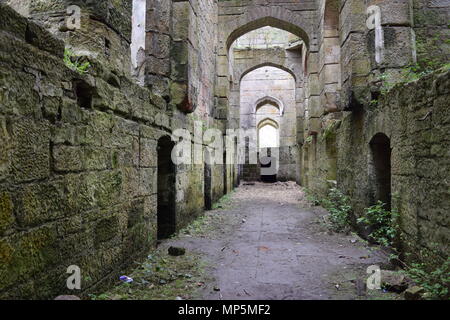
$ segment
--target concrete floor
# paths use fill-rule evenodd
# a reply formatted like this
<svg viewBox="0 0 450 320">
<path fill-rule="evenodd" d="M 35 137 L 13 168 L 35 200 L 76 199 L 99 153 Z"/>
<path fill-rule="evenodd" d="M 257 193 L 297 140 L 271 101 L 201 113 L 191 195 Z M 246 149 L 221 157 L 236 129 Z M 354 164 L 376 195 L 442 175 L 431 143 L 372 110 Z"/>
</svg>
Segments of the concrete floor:
<svg viewBox="0 0 450 320">
<path fill-rule="evenodd" d="M 366 270 L 369 265 L 382 265 L 387 261 L 386 254 L 377 248 L 370 247 L 357 236 L 331 233 L 319 222 L 326 211 L 318 207 L 311 207 L 305 199 L 302 189 L 294 183 L 287 183 L 242 185 L 231 195 L 229 204 L 224 204 L 222 209 L 207 212 L 208 222 L 201 232 L 181 235 L 174 240 L 166 240 L 161 246 L 177 245 L 199 253 L 209 264 L 208 273 L 213 280 L 206 284 L 201 295 L 203 299 L 365 299 L 373 294 L 364 287 L 367 277 Z"/>
</svg>

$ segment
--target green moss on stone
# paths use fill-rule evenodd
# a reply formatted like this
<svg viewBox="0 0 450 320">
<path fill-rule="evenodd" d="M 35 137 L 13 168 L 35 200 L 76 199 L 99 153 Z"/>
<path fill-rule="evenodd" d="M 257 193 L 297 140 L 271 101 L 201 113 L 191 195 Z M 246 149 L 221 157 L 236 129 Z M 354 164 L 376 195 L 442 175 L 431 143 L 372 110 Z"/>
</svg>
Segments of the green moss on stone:
<svg viewBox="0 0 450 320">
<path fill-rule="evenodd" d="M 182 83 L 173 82 L 170 87 L 171 99 L 173 103 L 177 105 L 181 103 L 184 100 L 187 90 L 186 84 Z"/>
<path fill-rule="evenodd" d="M 9 193 L 3 192 L 4 193 L 0 193 L 0 234 L 4 232 L 13 222 L 14 221 L 13 212 L 13 204 Z"/>
<path fill-rule="evenodd" d="M 10 244 L 5 241 L 1 240 L 3 241 L 0 241 L 0 266 L 1 266 L 0 270 L 6 266 L 10 263 L 12 259 L 13 249 L 10 245 Z"/>
<path fill-rule="evenodd" d="M 23 234 L 18 242 L 11 240 L 8 242 L 0 242 L 0 288 L 7 287 L 19 281 L 28 279 L 37 273 L 43 270 L 53 263 L 59 261 L 59 253 L 56 241 L 56 230 L 51 227 L 45 227 Z"/>
<path fill-rule="evenodd" d="M 119 234 L 119 226 L 120 226 L 118 217 L 116 216 L 111 216 L 113 217 L 106 218 L 99 221 L 95 229 L 96 240 L 97 244 L 103 242 L 107 241 L 113 238 L 117 235 Z"/>
</svg>

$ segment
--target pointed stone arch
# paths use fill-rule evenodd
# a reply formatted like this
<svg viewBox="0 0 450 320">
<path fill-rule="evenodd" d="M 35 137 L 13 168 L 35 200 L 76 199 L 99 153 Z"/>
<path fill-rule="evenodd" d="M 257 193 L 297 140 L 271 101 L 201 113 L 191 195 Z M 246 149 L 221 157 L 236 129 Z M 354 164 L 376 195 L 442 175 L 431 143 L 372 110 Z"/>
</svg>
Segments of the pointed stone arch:
<svg viewBox="0 0 450 320">
<path fill-rule="evenodd" d="M 176 177 L 176 168 L 172 160 L 171 155 L 173 149 L 175 145 L 170 136 L 166 135 L 160 138 L 157 143 L 157 222 L 157 235 L 158 239 L 164 239 L 169 237 L 176 232 L 176 205 L 175 207 L 176 191 L 175 183 Z"/>
<path fill-rule="evenodd" d="M 224 49 L 228 51 L 234 41 L 241 36 L 251 31 L 262 27 L 269 26 L 281 29 L 292 33 L 302 38 L 302 39 L 308 47 L 311 42 L 310 38 L 314 38 L 313 33 L 313 26 L 301 15 L 287 9 L 277 6 L 252 6 L 247 9 L 245 13 L 225 25 L 225 32 L 226 44 Z"/>
<path fill-rule="evenodd" d="M 257 127 L 257 141 L 258 149 L 262 148 L 261 147 L 261 131 L 266 127 L 271 127 L 276 130 L 274 131 L 275 137 L 276 142 L 274 147 L 279 148 L 280 144 L 280 127 L 278 123 L 278 122 L 273 119 L 267 117 L 258 122 Z"/>
<path fill-rule="evenodd" d="M 379 132 L 373 136 L 369 143 L 370 152 L 369 163 L 369 182 L 372 189 L 372 195 L 371 204 L 375 204 L 378 200 L 386 204 L 386 209 L 391 210 L 391 151 L 392 153 L 391 144 L 391 140 L 386 134 Z"/>
<path fill-rule="evenodd" d="M 245 6 L 245 12 L 240 11 L 231 14 L 226 10 L 227 6 L 219 7 L 219 46 L 217 52 L 216 101 L 215 112 L 217 119 L 232 119 L 229 107 L 233 107 L 239 100 L 238 96 L 239 84 L 233 84 L 235 80 L 240 79 L 240 75 L 236 76 L 230 65 L 230 61 L 229 50 L 234 41 L 241 36 L 249 32 L 265 26 L 271 26 L 291 33 L 298 36 L 303 40 L 302 51 L 302 57 L 317 51 L 316 20 L 316 6 L 314 3 L 309 10 L 301 11 L 292 11 L 281 6 L 267 5 L 253 5 Z M 276 64 L 276 66 L 280 66 L 293 75 L 298 88 L 302 87 L 301 80 L 303 71 L 301 65 L 299 70 L 295 70 L 283 64 Z M 270 65 L 271 61 L 263 61 L 258 64 L 260 66 L 263 64 Z"/>
<path fill-rule="evenodd" d="M 280 100 L 274 97 L 270 96 L 266 96 L 262 98 L 261 98 L 256 101 L 254 109 L 254 113 L 256 114 L 257 110 L 261 107 L 267 104 L 273 105 L 279 109 L 279 114 L 281 117 L 284 113 L 285 108 L 284 107 L 284 103 Z"/>
<path fill-rule="evenodd" d="M 269 118 L 265 118 L 258 122 L 257 128 L 259 129 L 267 125 L 270 125 L 277 129 L 279 129 L 279 125 L 278 122 L 273 119 Z"/>
<path fill-rule="evenodd" d="M 286 64 L 282 62 L 281 63 L 265 61 L 264 62 L 256 61 L 253 60 L 250 64 L 246 65 L 245 68 L 243 68 L 235 73 L 235 78 L 240 82 L 242 79 L 244 77 L 249 73 L 260 68 L 267 67 L 272 67 L 277 68 L 284 71 L 288 73 L 293 77 L 297 84 L 297 77 L 294 71 L 296 68 L 293 67 Z"/>
</svg>

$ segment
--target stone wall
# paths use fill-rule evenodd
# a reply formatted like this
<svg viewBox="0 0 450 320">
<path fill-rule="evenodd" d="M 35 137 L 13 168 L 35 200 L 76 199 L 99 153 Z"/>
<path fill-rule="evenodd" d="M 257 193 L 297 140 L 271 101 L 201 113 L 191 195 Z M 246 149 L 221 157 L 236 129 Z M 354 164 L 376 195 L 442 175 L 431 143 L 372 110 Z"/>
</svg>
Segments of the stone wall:
<svg viewBox="0 0 450 320">
<path fill-rule="evenodd" d="M 130 55 L 132 0 L 123 1 L 120 5 L 115 4 L 113 0 L 94 1 L 88 2 L 81 0 L 69 1 L 63 0 L 59 1 L 45 0 L 39 1 L 31 1 L 29 8 L 31 19 L 36 22 L 61 40 L 75 53 L 97 61 L 101 64 L 105 72 L 110 72 L 112 77 L 130 76 L 131 72 L 131 59 Z M 71 5 L 79 6 L 81 15 L 80 29 L 69 30 L 67 26 L 68 18 L 67 8 Z"/>
<path fill-rule="evenodd" d="M 444 101 L 448 91 L 448 74 L 436 74 L 405 86 L 402 76 L 416 60 L 416 48 L 419 64 L 429 64 L 429 60 L 436 61 L 432 68 L 440 67 L 448 60 L 449 48 L 443 41 L 448 30 L 443 22 L 448 15 L 448 1 L 360 1 L 346 0 L 338 2 L 339 8 L 331 18 L 328 14 L 337 1 L 318 1 L 318 12 L 320 16 L 317 32 L 319 41 L 318 54 L 310 53 L 304 88 L 304 142 L 300 151 L 301 161 L 301 183 L 321 196 L 325 196 L 329 188 L 336 185 L 352 198 L 356 216 L 361 215 L 364 209 L 381 199 L 378 191 L 372 151 L 378 133 L 382 133 L 389 137 L 392 150 L 392 208 L 400 212 L 404 237 L 401 243 L 406 251 L 413 251 L 437 243 L 443 256 L 448 256 L 448 221 L 444 219 L 448 205 L 447 200 L 448 155 L 432 144 L 437 143 L 448 149 L 446 136 L 442 134 L 447 128 Z M 381 10 L 381 23 L 384 35 L 384 56 L 381 63 L 375 60 L 375 30 L 368 30 L 366 9 L 371 5 L 378 5 Z M 402 83 L 386 97 L 380 92 L 382 85 L 391 86 L 397 82 Z M 339 63 L 341 70 L 340 78 L 334 78 L 338 72 L 328 72 L 329 66 L 335 68 Z M 337 30 L 339 37 L 340 47 L 335 46 Z M 422 195 L 419 190 L 433 190 Z"/>
<path fill-rule="evenodd" d="M 418 62 L 421 63 L 431 62 L 439 64 L 447 63 L 450 59 L 450 45 L 448 41 L 449 35 L 448 21 L 450 14 L 450 2 L 446 0 L 436 0 L 432 1 L 420 0 L 413 0 L 413 23 L 415 35 L 417 42 L 416 46 Z"/>
<path fill-rule="evenodd" d="M 329 187 L 325 180 L 335 180 L 336 156 L 335 147 L 326 147 L 320 143 L 319 136 L 330 136 L 330 129 L 334 131 L 342 116 L 342 111 L 358 112 L 362 106 L 374 102 L 385 88 L 403 80 L 409 66 L 416 62 L 416 52 L 420 64 L 428 66 L 424 69 L 432 69 L 442 66 L 448 59 L 449 50 L 447 45 L 443 43 L 444 36 L 448 31 L 443 22 L 449 13 L 448 3 L 444 1 L 386 1 L 322 0 L 317 2 L 319 18 L 317 26 L 318 54 L 312 52 L 308 55 L 307 76 L 304 83 L 304 118 L 297 127 L 303 127 L 303 140 L 307 142 L 301 152 L 304 169 L 300 175 L 310 183 L 309 187 L 316 190 L 325 190 Z M 368 17 L 367 10 L 373 4 L 380 8 L 383 42 L 375 36 L 375 30 L 368 29 L 367 22 Z M 377 62 L 375 46 L 382 44 L 382 60 Z M 318 160 L 308 164 L 314 157 Z M 309 156 L 303 152 L 310 152 Z"/>
<path fill-rule="evenodd" d="M 410 252 L 422 248 L 432 248 L 435 242 L 443 257 L 448 256 L 450 252 L 448 247 L 450 231 L 450 224 L 448 212 L 450 208 L 450 152 L 450 141 L 448 135 L 450 124 L 448 105 L 450 90 L 450 71 L 444 71 L 430 75 L 418 81 L 405 85 L 399 85 L 380 100 L 377 106 L 367 107 L 359 113 L 346 113 L 337 132 L 338 146 L 338 169 L 337 173 L 338 187 L 351 197 L 356 216 L 360 215 L 364 208 L 374 204 L 377 199 L 373 189 L 373 180 L 371 176 L 371 155 L 369 143 L 377 133 L 383 133 L 390 139 L 391 155 L 391 178 L 392 208 L 400 213 L 400 221 L 403 238 L 402 244 L 405 250 Z"/>
<path fill-rule="evenodd" d="M 214 70 L 214 37 L 208 40 L 195 35 L 205 58 L 195 63 L 207 67 L 200 73 L 193 73 L 194 83 L 199 83 L 200 92 L 199 106 L 194 113 L 187 115 L 167 101 L 169 96 L 170 74 L 147 73 L 147 80 L 156 77 L 159 81 L 152 81 L 150 88 L 139 86 L 130 71 L 130 29 L 123 22 L 130 18 L 132 8 L 122 5 L 119 10 L 127 19 L 115 13 L 115 7 L 110 4 L 107 11 L 97 10 L 96 15 L 106 14 L 101 18 L 87 13 L 83 15 L 84 35 L 61 29 L 60 20 L 51 20 L 62 8 L 43 7 L 31 11 L 38 25 L 20 16 L 7 6 L 0 6 L 0 143 L 0 298 L 52 298 L 59 294 L 71 292 L 66 289 L 67 267 L 75 264 L 81 268 L 83 292 L 92 292 L 132 262 L 146 255 L 156 244 L 157 186 L 157 142 L 160 137 L 170 135 L 174 129 L 185 128 L 193 132 L 195 121 L 223 130 L 223 126 L 203 112 L 212 106 Z M 203 162 L 196 165 L 181 165 L 176 167 L 176 230 L 180 229 L 202 212 L 204 205 Z M 69 46 L 91 63 L 87 74 L 80 74 L 69 69 L 63 62 L 64 46 Z M 213 199 L 218 199 L 224 192 L 223 165 L 213 165 Z M 215 28 L 209 25 L 210 13 L 198 10 L 196 23 L 202 28 Z M 195 141 L 194 145 L 202 147 L 203 141 Z"/>
</svg>

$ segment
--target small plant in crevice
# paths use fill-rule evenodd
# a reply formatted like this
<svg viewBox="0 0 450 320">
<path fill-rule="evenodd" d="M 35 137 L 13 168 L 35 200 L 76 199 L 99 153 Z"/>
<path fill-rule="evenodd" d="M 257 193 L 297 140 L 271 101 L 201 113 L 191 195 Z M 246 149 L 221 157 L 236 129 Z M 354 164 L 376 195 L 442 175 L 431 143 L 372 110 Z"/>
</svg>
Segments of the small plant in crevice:
<svg viewBox="0 0 450 320">
<path fill-rule="evenodd" d="M 450 64 L 448 63 L 442 64 L 435 60 L 427 60 L 420 63 L 414 63 L 409 65 L 402 68 L 398 76 L 394 77 L 393 75 L 387 73 L 383 73 L 379 76 L 380 84 L 381 82 L 380 91 L 381 95 L 384 96 L 393 88 L 398 84 L 407 84 L 418 80 L 430 74 L 439 69 L 446 70 L 450 69 Z"/>
<path fill-rule="evenodd" d="M 212 205 L 212 210 L 229 208 L 232 202 L 231 197 L 235 190 L 234 190 L 229 193 L 224 195 L 223 197 L 219 199 L 220 200 Z"/>
<path fill-rule="evenodd" d="M 397 221 L 398 216 L 397 212 L 393 211 L 386 210 L 386 204 L 378 200 L 377 204 L 374 205 L 365 209 L 363 216 L 357 219 L 357 222 L 371 228 L 372 232 L 369 234 L 369 238 L 375 242 L 381 245 L 386 246 L 392 246 L 397 235 L 398 230 L 398 226 Z"/>
<path fill-rule="evenodd" d="M 428 263 L 413 263 L 405 269 L 408 275 L 416 284 L 424 289 L 424 293 L 423 297 L 426 299 L 441 300 L 446 300 L 450 299 L 450 258 L 448 258 L 441 264 L 432 266 Z"/>
<path fill-rule="evenodd" d="M 405 257 L 414 262 L 406 262 L 399 259 L 399 255 L 396 257 L 401 264 L 407 275 L 415 284 L 423 289 L 422 294 L 421 293 L 422 299 L 433 300 L 450 300 L 450 257 L 442 259 L 442 251 L 438 250 L 438 244 L 432 242 L 430 248 L 422 248 L 413 253 L 411 252 L 405 254 Z M 412 246 L 412 242 L 408 242 L 408 246 Z"/>
<path fill-rule="evenodd" d="M 448 63 L 444 64 L 445 65 L 441 68 L 443 71 L 447 71 L 450 70 L 450 63 Z"/>
<path fill-rule="evenodd" d="M 350 216 L 352 209 L 350 202 L 350 198 L 342 193 L 339 189 L 335 188 L 331 188 L 329 192 L 328 196 L 320 202 L 322 206 L 329 211 L 328 222 L 328 226 L 333 230 L 339 232 L 346 232 L 350 231 Z"/>
<path fill-rule="evenodd" d="M 415 284 L 423 289 L 422 297 L 425 299 L 450 299 L 450 257 L 443 261 L 439 258 L 440 254 L 436 248 L 430 249 L 421 249 L 414 253 L 402 253 L 407 259 L 415 262 L 407 262 L 400 259 L 401 254 L 394 245 L 397 238 L 405 240 L 400 234 L 399 217 L 399 213 L 394 210 L 390 211 L 385 209 L 387 205 L 380 201 L 373 206 L 366 208 L 363 216 L 356 221 L 362 223 L 373 228 L 369 236 L 370 239 L 381 245 L 391 247 L 394 253 L 390 254 L 390 260 L 395 262 L 402 267 L 406 274 Z M 410 247 L 414 246 L 411 242 L 407 242 Z"/>
<path fill-rule="evenodd" d="M 387 95 L 387 94 L 395 85 L 395 83 L 390 75 L 386 73 L 384 73 L 380 75 L 381 86 L 380 89 L 380 94 L 383 96 Z"/>
<path fill-rule="evenodd" d="M 66 47 L 64 54 L 64 62 L 67 67 L 76 72 L 82 75 L 87 73 L 91 65 L 89 61 L 80 61 L 85 57 L 77 56 L 71 49 L 67 48 Z"/>
<path fill-rule="evenodd" d="M 322 131 L 321 138 L 321 142 L 325 141 L 333 136 L 333 134 L 335 134 L 341 123 L 341 121 L 333 121 L 326 124 Z"/>
<path fill-rule="evenodd" d="M 305 196 L 306 200 L 314 206 L 319 206 L 321 203 L 320 199 L 317 198 L 310 190 L 305 188 L 304 193 L 305 191 Z"/>
</svg>

